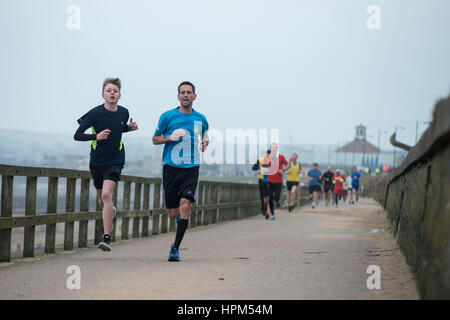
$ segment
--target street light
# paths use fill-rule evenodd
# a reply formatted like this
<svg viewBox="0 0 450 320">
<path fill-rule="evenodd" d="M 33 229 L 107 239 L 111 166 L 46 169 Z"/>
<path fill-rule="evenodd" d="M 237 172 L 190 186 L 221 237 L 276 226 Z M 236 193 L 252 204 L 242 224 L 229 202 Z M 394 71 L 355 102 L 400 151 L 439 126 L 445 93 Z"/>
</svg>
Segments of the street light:
<svg viewBox="0 0 450 320">
<path fill-rule="evenodd" d="M 364 137 L 364 141 L 363 154 L 362 166 L 368 167 L 370 166 L 366 165 L 368 166 L 365 165 L 368 164 L 368 160 L 368 157 L 367 160 L 366 159 L 366 151 L 367 137 L 373 137 L 373 135 L 367 135 L 367 133 Z M 367 162 L 366 164 L 365 161 L 366 161 L 367 161 Z"/>
<path fill-rule="evenodd" d="M 404 130 L 406 128 L 402 126 L 397 126 L 396 124 L 394 132 L 396 137 L 397 130 L 400 129 Z M 395 168 L 396 152 L 396 147 L 394 146 L 393 164 L 394 169 Z"/>
<path fill-rule="evenodd" d="M 422 124 L 430 124 L 430 121 L 421 121 L 417 120 L 416 123 L 416 129 L 415 144 L 417 144 L 418 136 L 418 131 L 419 123 Z"/>
<path fill-rule="evenodd" d="M 380 137 L 381 133 L 387 134 L 389 133 L 385 130 L 378 130 L 378 143 L 377 158 L 377 168 L 379 165 L 379 161 L 380 145 Z"/>
</svg>

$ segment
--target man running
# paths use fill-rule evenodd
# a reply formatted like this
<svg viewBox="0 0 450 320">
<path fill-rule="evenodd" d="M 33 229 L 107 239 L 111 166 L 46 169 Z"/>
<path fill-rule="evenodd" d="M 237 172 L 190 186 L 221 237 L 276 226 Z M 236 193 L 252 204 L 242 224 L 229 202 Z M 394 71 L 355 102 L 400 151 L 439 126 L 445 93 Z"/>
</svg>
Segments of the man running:
<svg viewBox="0 0 450 320">
<path fill-rule="evenodd" d="M 301 168 L 300 164 L 298 161 L 298 156 L 295 152 L 291 157 L 286 170 L 288 174 L 287 179 L 288 201 L 288 211 L 290 212 L 294 209 L 295 205 L 294 205 L 297 200 L 296 197 L 296 192 L 299 185 Z"/>
<path fill-rule="evenodd" d="M 319 164 L 315 163 L 313 165 L 313 169 L 309 170 L 307 176 L 308 181 L 309 179 L 309 191 L 310 197 L 312 194 L 312 209 L 314 209 L 318 200 L 318 196 L 321 191 L 320 187 L 319 182 L 321 178 L 321 171 L 318 170 L 318 165 Z"/>
<path fill-rule="evenodd" d="M 121 94 L 121 82 L 119 78 L 108 78 L 104 80 L 102 91 L 102 96 L 104 103 L 92 109 L 78 120 L 79 127 L 75 133 L 74 138 L 77 141 L 88 141 L 92 140 L 89 166 L 96 190 L 99 203 L 102 208 L 103 232 L 102 240 L 99 244 L 99 248 L 105 251 L 111 251 L 111 241 L 110 234 L 112 230 L 113 219 L 116 209 L 113 205 L 112 196 L 114 190 L 118 182 L 125 162 L 125 151 L 122 138 L 122 133 L 131 131 L 138 130 L 138 124 L 131 118 L 128 126 L 129 110 L 117 104 Z M 86 134 L 84 133 L 88 128 L 92 128 L 92 134 Z"/>
<path fill-rule="evenodd" d="M 340 171 L 340 169 L 336 169 L 335 176 L 334 174 L 333 181 L 334 186 L 335 204 L 336 208 L 338 208 L 338 202 L 343 196 L 344 185 L 345 177 Z"/>
<path fill-rule="evenodd" d="M 331 166 L 327 166 L 327 170 L 322 176 L 323 186 L 324 184 L 325 202 L 326 206 L 329 206 L 332 196 L 333 191 L 334 193 L 333 186 L 333 178 L 334 174 L 331 170 Z"/>
<path fill-rule="evenodd" d="M 269 209 L 268 208 L 268 176 L 267 174 L 263 174 L 263 168 L 268 166 L 263 166 L 262 164 L 264 160 L 264 157 L 260 157 L 256 160 L 258 161 L 253 165 L 252 169 L 253 171 L 257 171 L 258 179 L 258 185 L 260 193 L 261 203 L 261 211 L 262 215 L 266 215 Z M 270 155 L 271 150 L 268 150 L 266 153 Z"/>
<path fill-rule="evenodd" d="M 178 86 L 178 98 L 180 105 L 162 114 L 160 118 L 152 140 L 155 145 L 164 144 L 162 160 L 163 164 L 163 185 L 168 216 L 177 219 L 177 228 L 175 240 L 170 249 L 168 261 L 180 261 L 179 248 L 188 225 L 191 203 L 196 201 L 198 186 L 200 161 L 199 146 L 199 136 L 201 140 L 200 150 L 204 152 L 208 146 L 209 140 L 207 133 L 209 126 L 205 116 L 193 109 L 193 103 L 196 98 L 195 87 L 191 82 L 185 81 Z"/>
<path fill-rule="evenodd" d="M 275 220 L 274 211 L 274 201 L 278 203 L 280 199 L 283 179 L 282 175 L 284 171 L 283 169 L 283 165 L 287 165 L 288 163 L 286 159 L 282 154 L 278 154 L 278 145 L 275 143 L 271 143 L 271 155 L 267 154 L 264 158 L 263 165 L 268 164 L 269 168 L 268 178 L 269 192 L 269 198 L 270 216 L 270 220 Z M 269 217 L 266 213 L 266 219 Z"/>
<path fill-rule="evenodd" d="M 359 183 L 361 175 L 358 171 L 356 167 L 354 167 L 351 175 L 352 179 L 352 190 L 350 202 L 351 204 L 355 204 L 355 202 L 353 199 L 354 196 L 357 202 L 358 201 L 358 197 Z"/>
</svg>

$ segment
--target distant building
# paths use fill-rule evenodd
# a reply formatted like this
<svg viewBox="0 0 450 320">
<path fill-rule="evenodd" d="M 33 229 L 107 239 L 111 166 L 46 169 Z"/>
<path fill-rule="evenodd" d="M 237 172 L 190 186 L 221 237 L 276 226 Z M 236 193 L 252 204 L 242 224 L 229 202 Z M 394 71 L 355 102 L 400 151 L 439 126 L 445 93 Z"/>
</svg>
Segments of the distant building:
<svg viewBox="0 0 450 320">
<path fill-rule="evenodd" d="M 370 154 L 377 154 L 380 150 L 371 143 L 367 141 L 366 131 L 366 127 L 362 125 L 356 126 L 356 132 L 355 139 L 351 142 L 335 150 L 335 152 L 342 153 L 349 153 Z"/>
</svg>

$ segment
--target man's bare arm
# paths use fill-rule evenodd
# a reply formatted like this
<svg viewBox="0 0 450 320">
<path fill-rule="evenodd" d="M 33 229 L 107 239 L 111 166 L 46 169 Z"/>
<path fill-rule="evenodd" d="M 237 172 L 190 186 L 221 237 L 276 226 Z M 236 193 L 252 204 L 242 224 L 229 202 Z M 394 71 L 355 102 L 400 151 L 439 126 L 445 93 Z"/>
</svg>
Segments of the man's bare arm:
<svg viewBox="0 0 450 320">
<path fill-rule="evenodd" d="M 169 136 L 165 137 L 165 142 L 164 140 L 164 136 L 159 136 L 155 135 L 152 137 L 152 141 L 154 145 L 158 145 L 167 143 L 169 139 Z"/>
</svg>

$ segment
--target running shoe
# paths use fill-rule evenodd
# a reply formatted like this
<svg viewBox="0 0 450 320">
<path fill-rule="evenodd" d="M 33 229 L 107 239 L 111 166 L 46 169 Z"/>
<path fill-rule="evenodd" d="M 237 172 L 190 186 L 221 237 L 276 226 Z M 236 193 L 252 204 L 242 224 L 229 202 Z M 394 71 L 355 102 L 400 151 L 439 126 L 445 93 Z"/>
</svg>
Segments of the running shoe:
<svg viewBox="0 0 450 320">
<path fill-rule="evenodd" d="M 103 235 L 103 239 L 99 244 L 98 246 L 101 250 L 106 251 L 111 251 L 111 239 L 109 235 Z"/>
<path fill-rule="evenodd" d="M 312 205 L 312 209 L 316 208 L 315 207 L 315 202 L 313 202 Z"/>
<path fill-rule="evenodd" d="M 172 245 L 171 248 L 168 259 L 168 261 L 180 261 L 179 252 L 179 250 Z"/>
<path fill-rule="evenodd" d="M 266 220 L 269 219 L 270 214 L 268 210 L 265 215 Z"/>
<path fill-rule="evenodd" d="M 275 220 L 275 219 L 274 215 L 271 215 L 269 220 Z"/>
<path fill-rule="evenodd" d="M 335 207 L 338 208 L 338 204 L 336 204 Z"/>
<path fill-rule="evenodd" d="M 288 212 L 291 212 L 292 209 L 291 208 L 293 207 L 289 206 L 288 207 Z"/>
<path fill-rule="evenodd" d="M 117 213 L 116 207 L 113 206 L 113 220 L 116 215 L 116 211 Z M 112 220 L 110 231 L 111 229 L 111 233 L 113 229 L 113 222 Z M 102 223 L 102 233 L 104 233 L 104 228 Z"/>
</svg>

